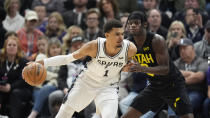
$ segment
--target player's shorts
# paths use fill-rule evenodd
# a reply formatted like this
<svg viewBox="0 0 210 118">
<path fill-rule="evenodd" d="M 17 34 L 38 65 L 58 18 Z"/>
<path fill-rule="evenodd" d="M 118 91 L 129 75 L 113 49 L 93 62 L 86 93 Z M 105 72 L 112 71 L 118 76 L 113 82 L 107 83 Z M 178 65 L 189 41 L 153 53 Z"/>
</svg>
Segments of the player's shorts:
<svg viewBox="0 0 210 118">
<path fill-rule="evenodd" d="M 132 107 L 144 114 L 145 113 L 150 110 L 154 112 L 160 111 L 160 110 L 166 103 L 174 110 L 176 114 L 180 116 L 184 115 L 188 113 L 192 113 L 193 111 L 188 95 L 187 95 L 185 87 L 183 85 L 181 86 L 173 86 L 161 91 L 159 90 L 153 90 L 155 89 L 151 86 L 153 85 L 149 85 L 134 99 L 131 105 L 131 107 Z"/>
<path fill-rule="evenodd" d="M 85 78 L 77 78 L 77 79 L 73 86 L 69 92 L 64 98 L 63 103 L 70 106 L 73 109 L 78 112 L 79 112 L 89 105 L 94 99 L 96 106 L 100 108 L 100 105 L 104 104 L 104 101 L 109 101 L 108 103 L 117 103 L 115 104 L 113 104 L 113 106 L 112 108 L 116 109 L 119 107 L 117 106 L 118 102 L 118 95 L 117 93 L 118 91 L 116 87 L 109 86 L 107 87 L 94 87 L 90 85 L 90 84 L 83 80 Z"/>
</svg>

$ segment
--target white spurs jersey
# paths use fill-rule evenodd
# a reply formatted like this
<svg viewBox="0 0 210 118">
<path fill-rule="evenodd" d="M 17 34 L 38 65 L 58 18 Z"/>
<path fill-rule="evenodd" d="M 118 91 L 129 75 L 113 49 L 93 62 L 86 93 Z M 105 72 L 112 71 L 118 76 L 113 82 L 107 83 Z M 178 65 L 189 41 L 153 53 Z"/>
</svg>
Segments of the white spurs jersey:
<svg viewBox="0 0 210 118">
<path fill-rule="evenodd" d="M 123 40 L 122 46 L 120 51 L 114 56 L 108 56 L 105 52 L 105 43 L 106 39 L 104 38 L 99 38 L 97 39 L 98 45 L 98 49 L 97 53 L 96 58 L 92 58 L 92 59 L 87 65 L 87 69 L 84 70 L 84 75 L 91 79 L 92 81 L 98 83 L 98 84 L 109 85 L 113 85 L 118 83 L 120 79 L 120 73 L 122 69 L 127 63 L 127 55 L 130 42 L 127 40 Z"/>
</svg>

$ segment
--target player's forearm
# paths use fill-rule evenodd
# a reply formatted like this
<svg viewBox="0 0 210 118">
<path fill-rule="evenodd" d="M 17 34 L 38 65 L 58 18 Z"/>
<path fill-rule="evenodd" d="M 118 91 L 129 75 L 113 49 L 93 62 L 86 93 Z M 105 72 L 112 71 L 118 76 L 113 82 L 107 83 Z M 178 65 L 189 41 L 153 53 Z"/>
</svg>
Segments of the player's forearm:
<svg viewBox="0 0 210 118">
<path fill-rule="evenodd" d="M 158 66 L 154 67 L 144 67 L 139 71 L 145 73 L 149 73 L 159 75 L 167 75 L 169 72 L 169 67 L 167 66 Z"/>
<path fill-rule="evenodd" d="M 53 57 L 52 57 L 45 59 L 44 59 L 43 63 L 45 67 L 52 66 L 56 66 L 65 65 L 76 60 L 78 60 L 74 58 L 73 55 L 74 54 L 70 54 L 68 55 L 61 55 Z"/>
</svg>

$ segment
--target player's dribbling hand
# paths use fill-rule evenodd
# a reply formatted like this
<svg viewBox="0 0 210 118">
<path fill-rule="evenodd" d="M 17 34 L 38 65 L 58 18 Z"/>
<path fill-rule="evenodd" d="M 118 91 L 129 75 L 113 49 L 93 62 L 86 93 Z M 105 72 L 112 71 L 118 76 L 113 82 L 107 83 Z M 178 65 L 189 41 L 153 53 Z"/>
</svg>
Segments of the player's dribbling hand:
<svg viewBox="0 0 210 118">
<path fill-rule="evenodd" d="M 133 64 L 134 63 L 129 63 L 123 67 L 122 71 L 125 72 L 129 72 L 131 67 Z"/>
<path fill-rule="evenodd" d="M 135 59 L 132 61 L 132 65 L 129 70 L 131 72 L 142 72 L 142 70 L 146 67 L 141 66 Z"/>
<path fill-rule="evenodd" d="M 43 60 L 39 60 L 41 61 L 34 61 L 36 62 L 31 61 L 26 64 L 29 65 L 33 63 L 39 63 L 43 65 L 44 65 L 44 64 Z"/>
</svg>

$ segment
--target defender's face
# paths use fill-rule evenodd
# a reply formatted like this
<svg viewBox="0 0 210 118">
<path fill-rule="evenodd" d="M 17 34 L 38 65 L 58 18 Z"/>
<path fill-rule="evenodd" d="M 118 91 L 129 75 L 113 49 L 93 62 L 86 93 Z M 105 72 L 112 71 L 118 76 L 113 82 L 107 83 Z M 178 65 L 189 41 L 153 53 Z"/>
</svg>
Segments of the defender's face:
<svg viewBox="0 0 210 118">
<path fill-rule="evenodd" d="M 142 23 L 141 25 L 141 20 L 129 20 L 128 23 L 128 27 L 129 33 L 133 34 L 131 35 L 136 35 L 140 33 L 142 31 L 141 27 Z"/>
<path fill-rule="evenodd" d="M 112 44 L 116 47 L 120 47 L 118 48 L 122 47 L 123 38 L 124 36 L 124 29 L 122 28 L 111 28 L 113 29 L 109 32 L 105 34 L 105 35 L 108 41 L 109 40 L 111 43 Z"/>
</svg>

